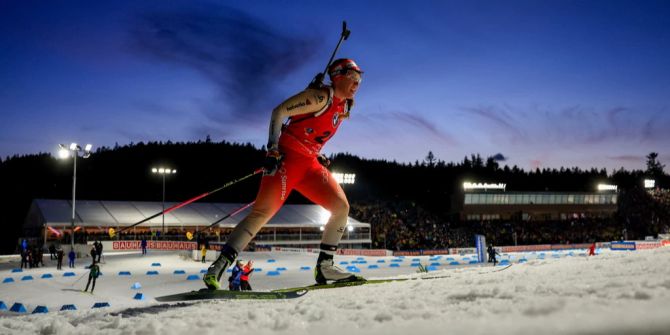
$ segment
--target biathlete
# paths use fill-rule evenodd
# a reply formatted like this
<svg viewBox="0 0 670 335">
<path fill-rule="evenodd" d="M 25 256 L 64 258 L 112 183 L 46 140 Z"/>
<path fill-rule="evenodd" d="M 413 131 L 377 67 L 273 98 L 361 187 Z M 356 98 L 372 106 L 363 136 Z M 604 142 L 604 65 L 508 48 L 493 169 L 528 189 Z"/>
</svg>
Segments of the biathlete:
<svg viewBox="0 0 670 335">
<path fill-rule="evenodd" d="M 334 266 L 333 258 L 347 223 L 349 204 L 344 192 L 326 167 L 331 163 L 320 151 L 325 144 L 335 134 L 342 121 L 349 117 L 355 95 L 360 85 L 362 71 L 352 59 L 337 59 L 328 68 L 328 74 L 331 81 L 331 86 L 309 88 L 283 102 L 273 110 L 269 130 L 269 137 L 264 172 L 255 203 L 249 215 L 240 221 L 229 236 L 218 258 L 208 269 L 203 281 L 209 289 L 220 289 L 220 279 L 225 271 L 264 225 L 275 215 L 294 189 L 316 204 L 320 205 L 331 213 L 322 236 L 320 251 L 314 273 L 316 282 L 321 285 L 331 281 L 352 281 L 364 279 Z M 288 117 L 288 123 L 282 123 Z"/>
</svg>

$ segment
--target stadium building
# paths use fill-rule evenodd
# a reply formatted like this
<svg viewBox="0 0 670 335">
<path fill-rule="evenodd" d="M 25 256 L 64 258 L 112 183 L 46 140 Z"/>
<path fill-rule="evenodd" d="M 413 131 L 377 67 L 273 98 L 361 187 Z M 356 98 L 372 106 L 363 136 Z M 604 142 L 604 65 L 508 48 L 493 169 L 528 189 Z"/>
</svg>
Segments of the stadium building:
<svg viewBox="0 0 670 335">
<path fill-rule="evenodd" d="M 77 200 L 75 210 L 75 241 L 83 243 L 95 240 L 136 240 L 144 236 L 153 238 L 180 241 L 198 238 L 196 232 L 200 232 L 210 240 L 223 241 L 241 219 L 247 215 L 251 209 L 247 208 L 233 216 L 229 217 L 210 227 L 215 222 L 246 205 L 237 203 L 195 203 L 177 209 L 129 229 L 124 228 L 162 211 L 164 205 L 160 202 L 106 201 Z M 321 234 L 330 214 L 319 205 L 284 205 L 278 213 L 263 227 L 254 240 L 257 245 L 301 247 L 318 247 L 321 240 Z M 32 203 L 24 225 L 26 236 L 38 236 L 45 241 L 66 240 L 70 232 L 72 213 L 71 200 L 35 199 Z M 371 243 L 371 231 L 369 223 L 363 223 L 349 217 L 348 224 L 340 244 L 341 248 L 356 248 L 369 247 Z M 112 238 L 107 234 L 111 227 L 119 234 Z M 177 204 L 165 202 L 165 209 Z"/>
<path fill-rule="evenodd" d="M 577 218 L 602 218 L 611 217 L 617 210 L 618 195 L 615 188 L 609 188 L 605 190 L 591 193 L 585 192 L 506 192 L 506 184 L 479 184 L 465 183 L 463 192 L 459 194 L 456 204 L 458 211 L 461 220 L 469 221 L 476 220 L 516 220 L 531 221 L 566 220 Z"/>
</svg>

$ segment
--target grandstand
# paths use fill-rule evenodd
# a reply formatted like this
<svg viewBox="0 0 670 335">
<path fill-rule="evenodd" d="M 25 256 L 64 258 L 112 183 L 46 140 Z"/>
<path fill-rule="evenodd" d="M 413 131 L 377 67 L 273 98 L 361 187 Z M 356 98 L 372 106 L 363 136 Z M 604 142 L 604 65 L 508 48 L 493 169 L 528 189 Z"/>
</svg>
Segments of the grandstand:
<svg viewBox="0 0 670 335">
<path fill-rule="evenodd" d="M 194 236 L 196 232 L 204 230 L 204 235 L 219 241 L 224 240 L 236 224 L 250 212 L 250 208 L 224 220 L 211 228 L 203 230 L 214 222 L 245 205 L 237 203 L 202 203 L 191 204 L 165 214 L 165 233 L 161 234 L 163 218 L 159 216 L 142 224 L 124 231 L 112 239 L 133 240 L 145 235 L 161 237 L 170 240 L 186 240 L 189 232 Z M 76 204 L 75 237 L 78 243 L 95 240 L 109 240 L 108 229 L 113 228 L 118 231 L 163 210 L 162 202 L 105 201 L 91 200 L 78 200 Z M 285 205 L 258 234 L 255 239 L 256 244 L 307 247 L 315 247 L 320 244 L 321 232 L 329 217 L 329 213 L 317 205 Z M 35 199 L 32 203 L 24 224 L 27 236 L 38 236 L 46 242 L 67 238 L 70 229 L 72 213 L 71 201 L 66 200 L 44 199 Z M 349 217 L 347 229 L 342 239 L 341 246 L 351 248 L 369 247 L 371 243 L 370 224 L 361 222 Z M 176 204 L 166 203 L 165 209 Z"/>
</svg>

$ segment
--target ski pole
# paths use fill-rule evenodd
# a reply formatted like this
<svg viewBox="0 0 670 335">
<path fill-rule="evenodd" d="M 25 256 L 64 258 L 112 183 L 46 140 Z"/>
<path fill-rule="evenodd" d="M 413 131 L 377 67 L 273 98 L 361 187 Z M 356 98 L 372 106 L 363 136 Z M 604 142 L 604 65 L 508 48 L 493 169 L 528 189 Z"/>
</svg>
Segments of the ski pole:
<svg viewBox="0 0 670 335">
<path fill-rule="evenodd" d="M 199 195 L 183 202 L 170 207 L 153 215 L 141 220 L 140 221 L 129 226 L 124 227 L 114 234 L 120 233 L 131 228 L 155 218 L 163 214 L 166 214 L 172 211 L 187 205 L 198 200 L 231 186 L 235 184 L 251 177 L 264 171 L 263 168 L 260 168 L 249 174 L 239 178 L 231 181 L 218 188 L 208 192 Z"/>
<path fill-rule="evenodd" d="M 347 40 L 351 32 L 347 29 L 346 22 L 347 21 L 343 21 L 342 28 L 342 32 L 339 40 L 323 72 L 322 73 L 318 73 L 308 87 L 311 88 L 320 88 L 323 84 L 323 80 L 343 40 Z"/>
<path fill-rule="evenodd" d="M 197 233 L 201 232 L 210 228 L 222 221 L 239 213 L 253 205 L 255 202 L 255 200 L 251 202 L 226 215 L 208 226 L 196 232 Z"/>
<path fill-rule="evenodd" d="M 81 276 L 74 282 L 70 285 L 72 287 L 80 280 L 85 276 L 88 274 L 86 273 L 85 273 Z"/>
</svg>

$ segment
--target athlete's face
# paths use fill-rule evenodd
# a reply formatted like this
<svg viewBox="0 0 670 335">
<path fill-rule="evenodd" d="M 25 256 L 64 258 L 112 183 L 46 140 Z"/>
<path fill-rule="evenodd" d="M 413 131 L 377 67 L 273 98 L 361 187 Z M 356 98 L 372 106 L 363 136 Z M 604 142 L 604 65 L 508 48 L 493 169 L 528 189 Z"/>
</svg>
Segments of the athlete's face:
<svg viewBox="0 0 670 335">
<path fill-rule="evenodd" d="M 349 70 L 345 75 L 341 75 L 334 78 L 333 83 L 336 97 L 347 99 L 352 99 L 355 95 L 358 89 L 361 82 L 361 74 L 353 70 Z"/>
</svg>

